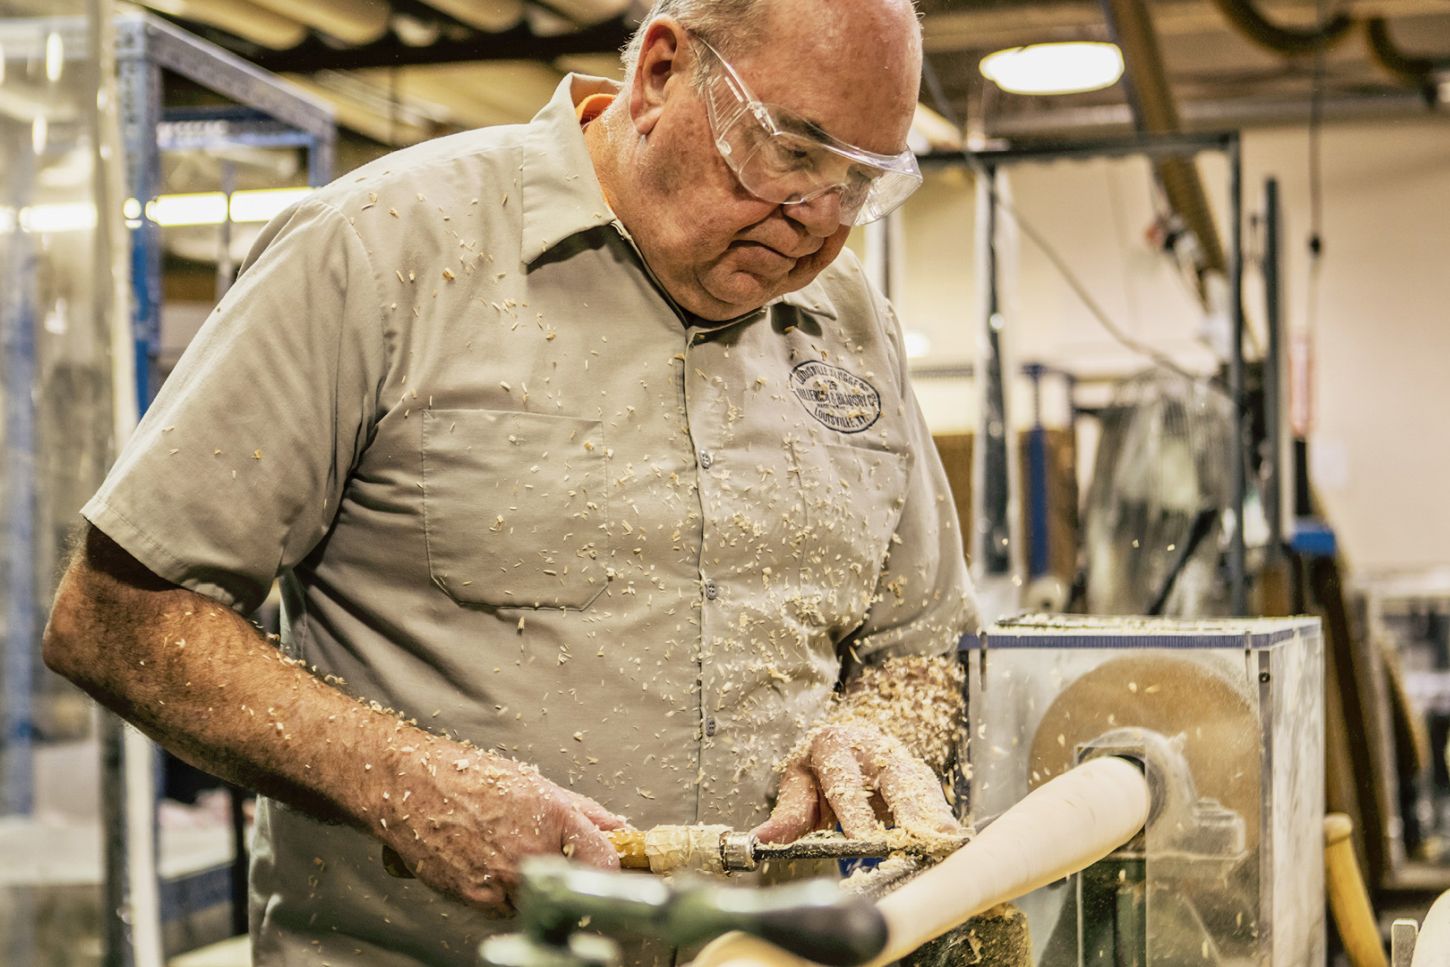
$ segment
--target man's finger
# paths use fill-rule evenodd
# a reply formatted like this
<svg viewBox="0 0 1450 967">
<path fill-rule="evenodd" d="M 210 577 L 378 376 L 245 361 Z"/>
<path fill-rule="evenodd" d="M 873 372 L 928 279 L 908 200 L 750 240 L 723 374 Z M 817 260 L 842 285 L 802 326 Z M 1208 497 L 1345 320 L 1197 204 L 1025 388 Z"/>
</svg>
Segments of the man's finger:
<svg viewBox="0 0 1450 967">
<path fill-rule="evenodd" d="M 616 830 L 629 826 L 628 819 L 609 810 L 592 798 L 561 787 L 562 792 L 570 805 L 583 814 L 601 830 Z"/>
<path fill-rule="evenodd" d="M 768 820 L 751 831 L 759 841 L 767 843 L 791 842 L 815 828 L 818 815 L 818 804 L 821 795 L 818 785 L 809 770 L 799 763 L 792 763 L 782 775 L 776 806 Z"/>
<path fill-rule="evenodd" d="M 506 894 L 501 888 L 490 892 L 487 900 L 482 900 L 476 905 L 486 919 L 493 920 L 501 920 L 513 917 L 516 911 Z"/>
<path fill-rule="evenodd" d="M 478 909 L 487 919 L 503 919 L 513 914 L 513 907 L 503 886 L 496 881 L 480 884 L 462 896 L 468 905 Z"/>
<path fill-rule="evenodd" d="M 576 861 L 603 869 L 620 869 L 620 859 L 614 846 L 593 822 L 580 812 L 570 810 L 564 822 L 562 840 L 562 851 Z"/>
<path fill-rule="evenodd" d="M 817 804 L 818 816 L 812 827 L 816 830 L 834 830 L 839 823 L 829 802 L 825 797 L 824 792 L 817 787 L 818 800 Z"/>
<path fill-rule="evenodd" d="M 881 829 L 870 804 L 870 791 L 854 751 L 849 744 L 827 741 L 816 742 L 811 754 L 811 762 L 817 779 L 846 836 L 850 838 L 868 838 Z"/>
<path fill-rule="evenodd" d="M 902 748 L 893 752 L 890 760 L 881 764 L 878 774 L 880 792 L 891 812 L 896 826 L 916 835 L 951 834 L 962 833 L 962 828 L 955 818 L 935 775 L 929 767 Z"/>
</svg>

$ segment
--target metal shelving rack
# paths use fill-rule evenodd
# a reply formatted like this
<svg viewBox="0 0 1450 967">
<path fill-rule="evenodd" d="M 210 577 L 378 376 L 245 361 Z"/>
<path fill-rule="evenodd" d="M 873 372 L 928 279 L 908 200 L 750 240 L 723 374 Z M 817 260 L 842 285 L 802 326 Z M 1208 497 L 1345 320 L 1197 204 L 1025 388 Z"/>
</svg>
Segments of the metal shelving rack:
<svg viewBox="0 0 1450 967">
<path fill-rule="evenodd" d="M 143 412 L 158 389 L 157 361 L 160 349 L 162 243 L 160 226 L 146 216 L 147 204 L 161 193 L 161 156 L 168 151 L 217 149 L 232 146 L 306 150 L 309 185 L 318 186 L 331 179 L 337 130 L 331 108 L 254 65 L 159 18 L 145 13 L 128 13 L 115 18 L 118 101 L 127 193 L 140 206 L 129 213 L 131 313 L 138 405 Z M 105 925 L 105 965 L 128 967 L 151 955 L 135 949 L 131 921 L 131 887 L 136 881 L 127 837 L 142 810 L 151 811 L 139 819 L 154 822 L 155 787 L 146 803 L 125 797 L 127 756 L 136 754 L 136 745 L 126 743 L 120 719 L 105 714 L 102 727 L 102 810 L 106 848 L 103 910 L 112 912 Z M 178 919 L 229 894 L 236 901 L 246 893 L 235 889 L 232 869 L 222 867 L 158 884 L 161 923 Z M 229 106 L 177 108 L 164 105 L 162 75 L 169 71 L 233 102 Z M 147 745 L 150 761 L 135 765 L 151 773 L 156 751 Z"/>
<path fill-rule="evenodd" d="M 155 16 L 139 13 L 122 15 L 116 19 L 118 92 L 128 195 L 144 204 L 159 194 L 161 153 L 172 150 L 218 148 L 231 145 L 272 148 L 301 147 L 308 151 L 308 183 L 316 187 L 330 180 L 335 150 L 336 126 L 331 108 L 254 65 Z M 132 226 L 132 318 L 136 337 L 138 400 L 143 410 L 156 390 L 154 365 L 159 345 L 161 294 L 160 284 L 161 250 L 159 226 L 142 215 Z M 169 109 L 162 104 L 162 72 L 172 72 L 236 103 L 234 107 Z"/>
</svg>

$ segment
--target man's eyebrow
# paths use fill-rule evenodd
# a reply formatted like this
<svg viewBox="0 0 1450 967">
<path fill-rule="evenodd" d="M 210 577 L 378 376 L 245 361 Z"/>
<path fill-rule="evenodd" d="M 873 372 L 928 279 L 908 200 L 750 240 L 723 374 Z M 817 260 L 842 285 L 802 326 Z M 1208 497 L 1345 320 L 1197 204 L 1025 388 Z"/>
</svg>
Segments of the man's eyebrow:
<svg viewBox="0 0 1450 967">
<path fill-rule="evenodd" d="M 797 115 L 787 110 L 776 112 L 783 127 L 820 138 L 829 138 L 833 140 L 837 140 L 825 130 L 824 126 L 815 120 Z"/>
</svg>

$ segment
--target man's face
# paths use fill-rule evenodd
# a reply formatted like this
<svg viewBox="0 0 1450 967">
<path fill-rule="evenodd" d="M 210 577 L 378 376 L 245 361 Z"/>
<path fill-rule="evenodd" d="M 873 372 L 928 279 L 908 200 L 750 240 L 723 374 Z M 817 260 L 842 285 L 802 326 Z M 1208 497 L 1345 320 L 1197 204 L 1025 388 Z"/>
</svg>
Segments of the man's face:
<svg viewBox="0 0 1450 967">
<path fill-rule="evenodd" d="M 838 196 L 833 192 L 803 204 L 784 206 L 762 201 L 743 188 L 716 149 L 703 96 L 691 80 L 697 61 L 703 58 L 707 69 L 719 69 L 688 32 L 677 29 L 669 36 L 657 36 L 657 27 L 647 37 L 634 94 L 637 110 L 640 84 L 656 86 L 658 105 L 635 121 L 646 139 L 637 173 L 645 193 L 627 225 L 660 283 L 683 308 L 704 319 L 721 320 L 747 313 L 782 294 L 804 287 L 838 255 L 850 230 L 840 224 Z M 868 26 L 873 17 L 804 17 L 799 3 L 776 0 L 762 47 L 726 55 L 757 100 L 787 108 L 839 139 L 881 154 L 903 151 L 917 93 L 920 61 L 907 26 L 898 27 L 895 41 Z M 672 59 L 650 58 L 652 39 L 656 55 L 673 40 Z M 810 5 L 831 8 L 830 0 Z"/>
</svg>

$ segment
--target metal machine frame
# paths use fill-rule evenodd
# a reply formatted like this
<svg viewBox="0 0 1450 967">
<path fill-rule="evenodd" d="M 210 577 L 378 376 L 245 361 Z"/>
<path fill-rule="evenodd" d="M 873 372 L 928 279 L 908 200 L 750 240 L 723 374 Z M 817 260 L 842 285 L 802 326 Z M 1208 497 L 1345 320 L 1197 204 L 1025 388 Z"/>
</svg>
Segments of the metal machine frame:
<svg viewBox="0 0 1450 967">
<path fill-rule="evenodd" d="M 1248 590 L 1242 521 L 1247 489 L 1246 443 L 1250 427 L 1245 386 L 1242 229 L 1242 186 L 1241 135 L 1236 131 L 1214 133 L 1135 136 L 928 154 L 917 156 L 922 170 L 966 166 L 976 171 L 984 187 L 979 192 L 978 224 L 985 227 L 979 266 L 984 281 L 982 329 L 984 336 L 984 357 L 978 369 L 985 369 L 987 402 L 981 420 L 996 419 L 1005 426 L 1006 400 L 1000 351 L 999 283 L 992 229 L 1000 204 L 995 185 L 998 170 L 1015 164 L 1139 156 L 1151 158 L 1189 157 L 1208 152 L 1224 153 L 1228 163 L 1229 244 L 1228 249 L 1229 303 L 1233 321 L 1228 391 L 1234 406 L 1237 431 L 1228 455 L 1236 520 L 1228 555 L 1232 613 L 1248 614 Z M 998 499 L 991 499 L 985 487 L 973 487 L 973 499 L 990 519 L 992 534 L 1009 534 L 1012 526 L 1007 489 L 1012 462 L 1004 434 L 1002 447 L 981 447 L 986 464 L 983 470 Z M 987 565 L 996 576 L 1011 577 L 1011 555 L 997 554 Z"/>
</svg>

